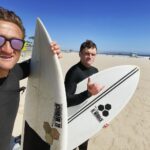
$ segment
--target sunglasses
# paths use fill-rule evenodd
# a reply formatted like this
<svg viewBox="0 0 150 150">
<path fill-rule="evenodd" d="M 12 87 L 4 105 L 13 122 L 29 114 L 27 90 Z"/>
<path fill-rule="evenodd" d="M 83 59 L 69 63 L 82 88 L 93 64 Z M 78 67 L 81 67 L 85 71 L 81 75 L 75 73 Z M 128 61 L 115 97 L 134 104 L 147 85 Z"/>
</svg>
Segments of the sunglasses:
<svg viewBox="0 0 150 150">
<path fill-rule="evenodd" d="M 0 47 L 4 46 L 7 40 L 8 42 L 9 40 L 10 46 L 11 44 L 12 49 L 16 50 L 21 51 L 22 47 L 23 48 L 25 41 L 21 39 L 13 38 L 7 38 L 1 35 L 0 36 Z"/>
</svg>

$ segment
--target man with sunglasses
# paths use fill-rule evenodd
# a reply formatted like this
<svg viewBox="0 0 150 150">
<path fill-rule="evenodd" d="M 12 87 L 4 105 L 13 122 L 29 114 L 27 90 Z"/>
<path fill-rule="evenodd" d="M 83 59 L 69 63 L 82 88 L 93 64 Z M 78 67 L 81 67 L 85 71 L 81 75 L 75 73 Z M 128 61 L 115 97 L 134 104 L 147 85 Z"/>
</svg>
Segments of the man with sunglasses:
<svg viewBox="0 0 150 150">
<path fill-rule="evenodd" d="M 18 109 L 19 103 L 20 94 L 19 92 L 23 89 L 19 87 L 19 81 L 22 79 L 26 78 L 30 73 L 30 60 L 25 61 L 17 64 L 18 61 L 21 53 L 21 49 L 24 47 L 25 30 L 22 23 L 21 19 L 12 11 L 10 11 L 1 7 L 0 8 L 0 150 L 10 150 L 10 142 L 14 123 Z M 54 42 L 52 42 L 50 46 L 51 46 L 52 51 L 58 55 L 58 57 L 61 57 L 60 49 L 58 45 Z"/>
</svg>

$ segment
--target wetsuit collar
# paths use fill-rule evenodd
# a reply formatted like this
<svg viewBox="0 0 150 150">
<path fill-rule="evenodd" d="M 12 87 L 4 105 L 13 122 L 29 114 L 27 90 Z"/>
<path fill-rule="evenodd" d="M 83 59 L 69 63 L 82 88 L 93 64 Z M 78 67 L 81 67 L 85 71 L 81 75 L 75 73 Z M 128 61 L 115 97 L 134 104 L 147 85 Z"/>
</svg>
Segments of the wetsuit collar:
<svg viewBox="0 0 150 150">
<path fill-rule="evenodd" d="M 81 61 L 80 60 L 79 65 L 82 70 L 87 70 L 91 68 L 92 67 L 87 67 L 83 65 Z"/>
</svg>

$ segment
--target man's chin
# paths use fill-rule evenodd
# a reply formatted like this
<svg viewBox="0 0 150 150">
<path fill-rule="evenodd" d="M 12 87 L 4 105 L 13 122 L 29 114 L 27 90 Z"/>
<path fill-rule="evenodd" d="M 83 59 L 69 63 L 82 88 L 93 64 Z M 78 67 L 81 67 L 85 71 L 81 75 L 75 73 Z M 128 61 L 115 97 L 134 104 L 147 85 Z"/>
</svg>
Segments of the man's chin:
<svg viewBox="0 0 150 150">
<path fill-rule="evenodd" d="M 88 67 L 91 67 L 93 63 L 94 62 L 90 62 L 86 64 Z"/>
<path fill-rule="evenodd" d="M 90 64 L 86 64 L 86 67 L 89 68 L 93 65 Z"/>
<path fill-rule="evenodd" d="M 15 65 L 0 65 L 0 70 L 4 70 L 7 71 L 11 70 L 14 66 Z"/>
</svg>

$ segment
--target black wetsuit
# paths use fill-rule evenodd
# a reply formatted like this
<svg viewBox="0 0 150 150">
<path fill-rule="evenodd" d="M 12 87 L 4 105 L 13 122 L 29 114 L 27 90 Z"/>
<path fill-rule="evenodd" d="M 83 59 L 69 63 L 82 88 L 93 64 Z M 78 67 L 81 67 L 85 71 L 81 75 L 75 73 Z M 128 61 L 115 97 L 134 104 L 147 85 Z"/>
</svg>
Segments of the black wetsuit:
<svg viewBox="0 0 150 150">
<path fill-rule="evenodd" d="M 88 68 L 81 64 L 83 63 L 80 62 L 70 68 L 66 75 L 65 80 L 65 84 L 67 99 L 67 105 L 68 107 L 77 105 L 81 103 L 91 96 L 87 89 L 81 93 L 77 94 L 75 94 L 77 86 L 77 84 L 86 78 L 92 75 L 93 74 L 98 72 L 98 69 L 94 67 L 92 67 L 92 66 Z M 88 142 L 87 141 L 78 147 L 80 148 L 78 149 L 83 150 L 87 150 L 87 146 Z"/>
<path fill-rule="evenodd" d="M 10 69 L 9 75 L 5 78 L 0 78 L 0 150 L 10 150 L 10 143 L 13 127 L 16 116 L 18 110 L 20 95 L 20 91 L 23 89 L 19 87 L 19 82 L 22 78 L 23 79 L 29 75 L 30 67 L 29 62 L 31 61 L 26 61 L 19 64 L 16 64 L 14 68 L 11 71 Z"/>
</svg>

